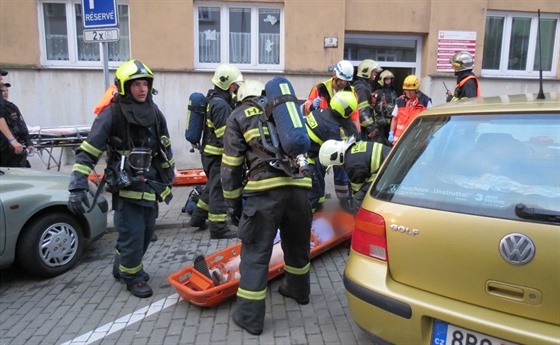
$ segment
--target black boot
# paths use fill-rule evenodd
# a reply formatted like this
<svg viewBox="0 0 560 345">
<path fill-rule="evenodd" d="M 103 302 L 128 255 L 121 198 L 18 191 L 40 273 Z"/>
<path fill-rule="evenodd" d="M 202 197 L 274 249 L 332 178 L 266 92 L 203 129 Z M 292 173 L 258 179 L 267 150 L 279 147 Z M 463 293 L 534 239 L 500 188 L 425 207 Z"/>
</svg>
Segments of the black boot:
<svg viewBox="0 0 560 345">
<path fill-rule="evenodd" d="M 226 223 L 218 222 L 220 223 L 213 222 L 211 223 L 210 224 L 210 234 L 211 239 L 226 239 L 237 238 L 237 232 L 233 231 L 231 231 L 228 227 Z"/>
<path fill-rule="evenodd" d="M 227 230 L 227 231 L 219 233 L 211 233 L 210 239 L 226 239 L 237 238 L 237 232 L 231 230 Z"/>
<path fill-rule="evenodd" d="M 298 297 L 293 295 L 288 291 L 286 287 L 282 286 L 280 286 L 278 290 L 278 291 L 281 295 L 285 297 L 294 299 L 298 304 L 302 305 L 306 305 L 308 304 L 310 300 L 309 297 Z"/>
<path fill-rule="evenodd" d="M 199 228 L 199 230 L 205 230 L 208 228 L 208 224 L 207 224 L 205 219 L 196 217 L 191 217 L 190 221 L 189 222 L 189 226 L 197 228 Z"/>
<path fill-rule="evenodd" d="M 234 323 L 251 334 L 254 335 L 260 335 L 263 330 L 264 321 L 266 305 L 265 304 L 265 300 L 249 300 L 239 297 L 237 297 L 236 303 L 237 307 L 232 316 Z"/>
<path fill-rule="evenodd" d="M 287 272 L 285 272 L 285 279 L 283 284 L 279 287 L 278 292 L 285 297 L 291 298 L 295 300 L 298 304 L 305 305 L 309 303 L 310 287 L 310 276 L 309 272 L 302 275 L 298 275 Z"/>
<path fill-rule="evenodd" d="M 131 284 L 127 283 L 127 289 L 135 296 L 141 298 L 147 298 L 153 295 L 153 291 L 149 285 L 144 281 L 142 281 L 135 283 Z"/>
</svg>

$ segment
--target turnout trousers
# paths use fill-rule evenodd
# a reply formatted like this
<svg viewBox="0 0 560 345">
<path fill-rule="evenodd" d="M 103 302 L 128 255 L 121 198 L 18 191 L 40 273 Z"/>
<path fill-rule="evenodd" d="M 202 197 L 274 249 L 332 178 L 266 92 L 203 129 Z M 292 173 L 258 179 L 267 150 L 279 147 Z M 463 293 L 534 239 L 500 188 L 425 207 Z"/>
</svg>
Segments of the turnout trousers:
<svg viewBox="0 0 560 345">
<path fill-rule="evenodd" d="M 144 280 L 143 257 L 147 250 L 155 230 L 155 225 L 158 212 L 158 206 L 155 202 L 152 207 L 144 207 L 127 201 L 122 199 L 118 199 L 119 206 L 114 215 L 114 223 L 118 233 L 116 252 L 113 269 L 113 274 L 119 273 L 121 278 L 128 285 L 137 283 Z"/>
<path fill-rule="evenodd" d="M 241 277 L 237 294 L 236 309 L 233 316 L 244 325 L 254 330 L 262 331 L 265 317 L 265 299 L 267 292 L 269 265 L 273 247 L 273 242 L 278 229 L 280 230 L 281 246 L 284 254 L 285 270 L 285 277 L 284 284 L 285 290 L 295 297 L 308 298 L 310 291 L 310 280 L 309 275 L 310 263 L 309 258 L 312 215 L 308 199 L 308 190 L 297 187 L 287 186 L 264 191 L 257 195 L 247 196 L 238 228 L 238 236 L 242 242 L 240 270 Z"/>
<path fill-rule="evenodd" d="M 207 212 L 209 223 L 209 229 L 212 235 L 220 235 L 226 233 L 229 229 L 226 222 L 227 218 L 227 209 L 223 195 L 223 191 L 221 181 L 221 156 L 202 154 L 202 162 L 203 168 L 208 179 L 206 186 L 197 204 L 193 217 L 203 218 L 204 210 L 197 206 L 206 202 L 208 206 Z M 204 200 L 207 196 L 208 200 Z"/>
</svg>

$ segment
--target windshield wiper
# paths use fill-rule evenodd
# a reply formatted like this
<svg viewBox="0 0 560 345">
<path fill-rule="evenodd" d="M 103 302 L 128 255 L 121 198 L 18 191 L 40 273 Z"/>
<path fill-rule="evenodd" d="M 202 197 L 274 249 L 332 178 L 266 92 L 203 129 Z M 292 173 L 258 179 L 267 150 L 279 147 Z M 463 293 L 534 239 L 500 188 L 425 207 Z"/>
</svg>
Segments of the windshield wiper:
<svg viewBox="0 0 560 345">
<path fill-rule="evenodd" d="M 556 223 L 560 223 L 560 212 L 558 211 L 542 209 L 534 208 L 528 208 L 524 203 L 520 203 L 515 206 L 515 212 L 518 217 L 528 219 L 532 219 Z"/>
</svg>

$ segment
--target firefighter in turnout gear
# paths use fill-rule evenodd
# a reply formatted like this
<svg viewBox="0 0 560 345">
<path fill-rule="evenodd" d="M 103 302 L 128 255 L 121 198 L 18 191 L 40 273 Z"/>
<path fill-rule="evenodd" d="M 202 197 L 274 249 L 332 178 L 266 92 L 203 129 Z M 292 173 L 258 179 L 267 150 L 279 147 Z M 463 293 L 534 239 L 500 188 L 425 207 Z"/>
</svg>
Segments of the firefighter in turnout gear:
<svg viewBox="0 0 560 345">
<path fill-rule="evenodd" d="M 224 137 L 224 150 L 221 171 L 225 199 L 232 209 L 231 213 L 239 217 L 238 235 L 242 242 L 240 270 L 241 276 L 237 294 L 236 307 L 232 316 L 235 323 L 253 335 L 262 334 L 264 324 L 269 267 L 273 246 L 273 241 L 279 228 L 285 264 L 285 281 L 278 292 L 284 296 L 295 299 L 300 305 L 309 303 L 310 285 L 309 269 L 310 237 L 312 216 L 307 194 L 311 186 L 311 179 L 307 177 L 296 178 L 269 164 L 276 160 L 276 156 L 264 148 L 263 140 L 270 140 L 270 132 L 267 126 L 267 115 L 264 114 L 268 100 L 263 95 L 264 88 L 261 82 L 248 80 L 240 86 L 238 97 L 241 102 L 228 119 Z M 242 197 L 245 203 L 242 208 Z"/>
<path fill-rule="evenodd" d="M 358 100 L 358 108 L 361 131 L 361 140 L 372 140 L 379 135 L 378 127 L 385 124 L 380 122 L 385 119 L 377 117 L 374 111 L 375 101 L 373 98 L 373 84 L 377 76 L 382 70 L 378 63 L 375 61 L 367 58 L 360 63 L 357 69 L 356 79 L 353 84 Z"/>
<path fill-rule="evenodd" d="M 378 123 L 377 129 L 378 127 L 379 134 L 376 141 L 390 146 L 390 144 L 387 139 L 390 129 L 390 125 L 392 118 L 392 113 L 395 107 L 395 103 L 397 98 L 397 93 L 393 86 L 394 76 L 392 72 L 388 70 L 386 70 L 381 73 L 379 82 L 382 86 L 375 91 L 375 109 L 376 118 L 381 119 Z"/>
<path fill-rule="evenodd" d="M 329 108 L 331 99 L 336 93 L 344 90 L 354 92 L 354 88 L 349 84 L 353 80 L 354 72 L 354 68 L 351 62 L 347 60 L 341 60 L 335 65 L 332 78 L 317 84 L 313 86 L 306 101 L 303 106 L 305 115 L 318 108 L 325 109 Z M 333 169 L 334 182 L 336 195 L 342 209 L 349 210 L 350 206 L 350 195 L 348 186 L 349 182 L 346 173 L 343 168 L 336 166 Z M 357 109 L 349 116 L 358 128 L 359 125 L 359 114 Z"/>
<path fill-rule="evenodd" d="M 143 257 L 154 234 L 159 202 L 164 201 L 168 204 L 172 198 L 171 187 L 174 177 L 174 162 L 169 134 L 165 118 L 152 99 L 154 75 L 148 67 L 138 60 L 131 60 L 122 64 L 116 71 L 115 83 L 118 89 L 118 97 L 104 109 L 95 120 L 87 138 L 76 151 L 75 160 L 69 185 L 70 196 L 67 207 L 75 214 L 81 214 L 88 211 L 84 206 L 89 207 L 88 194 L 88 177 L 103 153 L 107 150 L 107 168 L 104 174 L 104 180 L 113 196 L 114 223 L 118 233 L 113 271 L 113 276 L 126 284 L 128 290 L 134 295 L 141 298 L 151 297 L 153 291 L 147 283 L 149 276 L 143 269 Z"/>
<path fill-rule="evenodd" d="M 449 60 L 454 70 L 457 77 L 457 84 L 453 93 L 447 92 L 446 102 L 457 101 L 463 98 L 469 98 L 480 97 L 480 89 L 479 82 L 472 70 L 474 67 L 474 59 L 472 55 L 466 51 L 460 51 L 453 55 Z"/>
<path fill-rule="evenodd" d="M 352 210 L 354 215 L 356 215 L 366 194 L 380 167 L 384 160 L 389 154 L 391 147 L 377 142 L 367 141 L 356 142 L 350 138 L 346 141 L 328 140 L 324 142 L 319 151 L 319 161 L 323 166 L 342 165 L 347 172 L 352 186 L 353 194 Z"/>
<path fill-rule="evenodd" d="M 238 85 L 243 79 L 242 74 L 236 66 L 229 64 L 222 64 L 216 70 L 212 79 L 215 88 L 208 91 L 207 97 L 208 101 L 201 148 L 201 159 L 203 168 L 208 180 L 206 185 L 193 212 L 189 225 L 194 227 L 205 228 L 205 220 L 209 220 L 210 235 L 212 239 L 227 239 L 237 237 L 236 233 L 230 230 L 227 224 L 227 209 L 224 199 L 220 172 L 223 149 L 223 138 L 227 120 L 235 105 L 235 95 L 238 89 Z"/>
<path fill-rule="evenodd" d="M 350 114 L 357 108 L 357 100 L 355 94 L 350 91 L 339 91 L 331 100 L 329 109 L 317 109 L 312 111 L 306 118 L 306 124 L 307 132 L 310 138 L 311 144 L 308 154 L 308 160 L 310 168 L 313 172 L 312 178 L 313 178 L 312 190 L 309 195 L 309 199 L 313 212 L 320 211 L 325 200 L 325 176 L 326 172 L 324 167 L 316 161 L 321 145 L 328 139 L 341 140 L 341 127 L 345 134 L 345 136 L 357 138 L 359 134 L 358 130 L 349 118 Z"/>
</svg>

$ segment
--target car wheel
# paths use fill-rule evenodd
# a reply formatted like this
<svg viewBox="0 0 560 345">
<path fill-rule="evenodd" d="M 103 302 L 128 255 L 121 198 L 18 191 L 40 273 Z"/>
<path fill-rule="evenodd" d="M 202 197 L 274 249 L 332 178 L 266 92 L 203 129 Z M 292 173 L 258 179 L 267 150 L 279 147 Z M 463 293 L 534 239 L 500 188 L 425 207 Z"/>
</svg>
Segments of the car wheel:
<svg viewBox="0 0 560 345">
<path fill-rule="evenodd" d="M 84 237 L 82 228 L 76 219 L 67 214 L 61 213 L 56 213 L 52 214 L 40 216 L 30 222 L 22 232 L 21 237 L 18 242 L 17 253 L 17 258 L 18 262 L 24 270 L 34 275 L 42 277 L 54 277 L 67 271 L 73 267 L 81 256 L 84 250 Z"/>
</svg>

